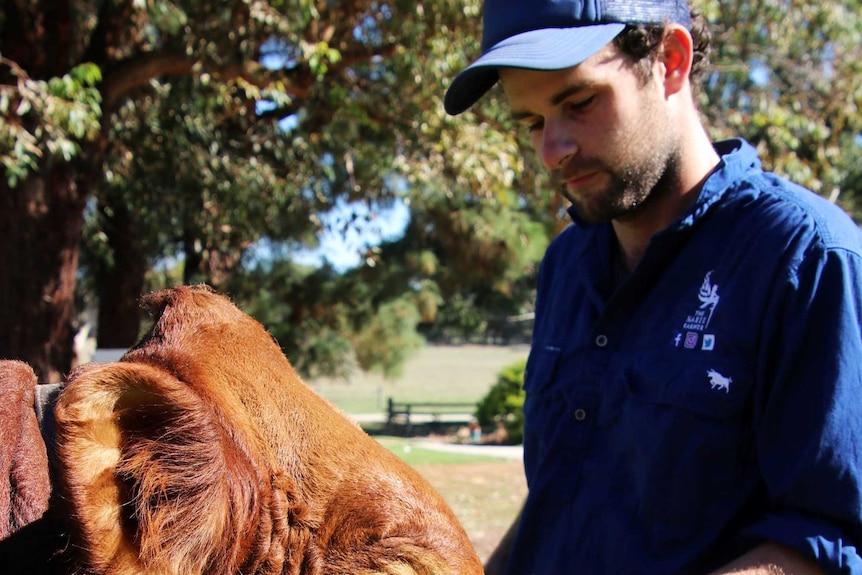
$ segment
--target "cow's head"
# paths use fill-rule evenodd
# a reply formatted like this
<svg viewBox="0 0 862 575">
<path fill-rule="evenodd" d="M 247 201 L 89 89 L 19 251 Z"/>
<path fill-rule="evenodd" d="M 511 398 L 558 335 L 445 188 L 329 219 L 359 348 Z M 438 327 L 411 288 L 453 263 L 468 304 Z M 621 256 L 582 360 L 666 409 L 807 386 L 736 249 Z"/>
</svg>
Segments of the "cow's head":
<svg viewBox="0 0 862 575">
<path fill-rule="evenodd" d="M 71 374 L 55 408 L 59 488 L 77 568 L 84 572 L 116 574 L 270 573 L 311 574 L 481 574 L 483 569 L 460 525 L 437 493 L 418 475 L 305 385 L 265 329 L 225 298 L 204 287 L 184 287 L 147 296 L 143 304 L 156 316 L 153 328 L 143 340 L 117 363 L 85 365 Z"/>
</svg>

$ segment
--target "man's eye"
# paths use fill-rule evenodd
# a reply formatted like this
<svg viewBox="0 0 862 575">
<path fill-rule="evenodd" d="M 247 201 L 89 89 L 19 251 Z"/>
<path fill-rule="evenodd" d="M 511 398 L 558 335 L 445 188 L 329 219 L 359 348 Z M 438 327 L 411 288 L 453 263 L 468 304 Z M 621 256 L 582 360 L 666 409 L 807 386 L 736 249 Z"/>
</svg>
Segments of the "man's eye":
<svg viewBox="0 0 862 575">
<path fill-rule="evenodd" d="M 595 99 L 595 94 L 583 100 L 568 103 L 568 107 L 573 110 L 582 110 L 589 106 Z"/>
<path fill-rule="evenodd" d="M 530 132 L 532 132 L 540 130 L 543 128 L 544 124 L 543 120 L 540 120 L 527 124 L 528 130 Z"/>
</svg>

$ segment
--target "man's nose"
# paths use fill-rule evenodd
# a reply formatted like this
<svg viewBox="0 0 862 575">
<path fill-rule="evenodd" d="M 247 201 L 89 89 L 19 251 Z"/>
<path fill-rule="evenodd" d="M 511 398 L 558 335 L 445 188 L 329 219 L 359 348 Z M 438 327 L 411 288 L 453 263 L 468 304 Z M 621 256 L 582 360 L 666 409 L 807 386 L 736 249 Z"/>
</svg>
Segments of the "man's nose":
<svg viewBox="0 0 862 575">
<path fill-rule="evenodd" d="M 566 164 L 569 160 L 577 154 L 579 149 L 574 134 L 561 123 L 553 122 L 546 122 L 542 135 L 541 146 L 541 155 L 542 161 L 546 168 L 550 170 L 554 170 L 559 168 Z"/>
</svg>

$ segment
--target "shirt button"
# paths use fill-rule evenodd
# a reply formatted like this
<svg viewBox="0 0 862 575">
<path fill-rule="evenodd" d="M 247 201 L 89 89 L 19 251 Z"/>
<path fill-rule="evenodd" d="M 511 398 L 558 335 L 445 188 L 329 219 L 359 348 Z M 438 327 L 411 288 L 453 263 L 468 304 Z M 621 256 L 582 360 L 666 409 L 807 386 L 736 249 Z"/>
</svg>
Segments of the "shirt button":
<svg viewBox="0 0 862 575">
<path fill-rule="evenodd" d="M 585 420 L 587 415 L 585 410 L 581 408 L 579 408 L 574 411 L 574 417 L 576 421 L 581 422 Z"/>
<path fill-rule="evenodd" d="M 604 347 L 608 344 L 608 339 L 606 335 L 602 334 L 600 334 L 595 338 L 595 342 L 598 347 Z"/>
</svg>

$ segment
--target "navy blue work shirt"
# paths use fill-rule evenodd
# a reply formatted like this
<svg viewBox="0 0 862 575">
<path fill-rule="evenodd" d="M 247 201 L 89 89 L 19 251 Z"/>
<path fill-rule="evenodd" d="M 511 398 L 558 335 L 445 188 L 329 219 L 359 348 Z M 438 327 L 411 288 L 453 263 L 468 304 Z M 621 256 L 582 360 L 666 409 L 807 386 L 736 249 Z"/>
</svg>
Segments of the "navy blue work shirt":
<svg viewBox="0 0 862 575">
<path fill-rule="evenodd" d="M 862 573 L 862 333 L 862 244 L 858 227 L 840 209 L 815 194 L 762 170 L 754 148 L 740 139 L 715 144 L 722 160 L 685 216 L 653 237 L 640 263 L 624 282 L 614 281 L 614 237 L 610 225 L 571 225 L 552 242 L 540 268 L 535 329 L 525 380 L 525 466 L 529 490 L 508 568 L 509 575 L 701 575 L 720 567 L 766 540 L 786 545 L 815 560 L 827 573 Z"/>
</svg>

